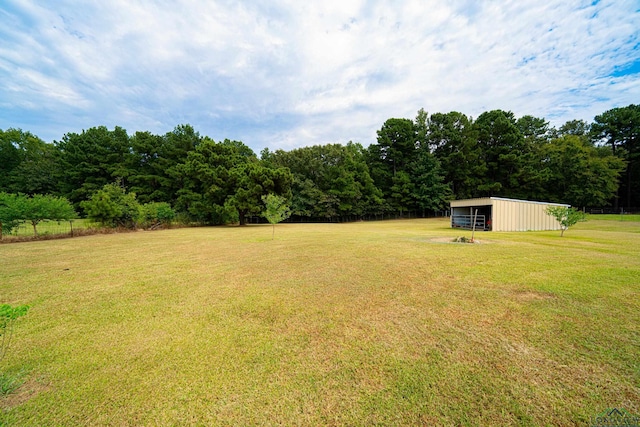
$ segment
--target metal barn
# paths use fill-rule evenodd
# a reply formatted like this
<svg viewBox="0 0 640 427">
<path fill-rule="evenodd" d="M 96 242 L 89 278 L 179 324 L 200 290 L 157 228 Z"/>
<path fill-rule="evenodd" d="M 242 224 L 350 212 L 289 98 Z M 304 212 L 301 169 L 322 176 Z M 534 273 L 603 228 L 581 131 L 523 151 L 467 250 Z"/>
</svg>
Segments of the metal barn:
<svg viewBox="0 0 640 427">
<path fill-rule="evenodd" d="M 560 206 L 567 207 L 571 205 L 545 202 L 541 202 L 493 197 L 481 198 L 451 201 L 451 228 L 459 228 L 472 229 L 475 217 L 475 229 L 489 231 L 527 231 L 560 230 L 560 224 L 552 217 L 545 213 L 545 209 L 549 206 Z"/>
</svg>

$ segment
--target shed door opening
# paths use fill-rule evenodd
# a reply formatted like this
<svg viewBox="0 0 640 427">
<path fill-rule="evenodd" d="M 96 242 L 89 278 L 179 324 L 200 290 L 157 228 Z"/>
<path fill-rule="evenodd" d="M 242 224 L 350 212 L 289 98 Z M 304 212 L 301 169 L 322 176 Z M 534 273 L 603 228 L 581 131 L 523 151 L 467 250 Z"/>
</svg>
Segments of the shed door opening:
<svg viewBox="0 0 640 427">
<path fill-rule="evenodd" d="M 457 207 L 453 207 L 451 213 L 451 223 L 452 228 L 473 229 L 473 223 L 476 209 L 478 210 L 477 215 L 475 218 L 475 229 L 478 230 L 490 231 L 492 222 L 492 205 L 485 205 L 483 206 Z"/>
</svg>

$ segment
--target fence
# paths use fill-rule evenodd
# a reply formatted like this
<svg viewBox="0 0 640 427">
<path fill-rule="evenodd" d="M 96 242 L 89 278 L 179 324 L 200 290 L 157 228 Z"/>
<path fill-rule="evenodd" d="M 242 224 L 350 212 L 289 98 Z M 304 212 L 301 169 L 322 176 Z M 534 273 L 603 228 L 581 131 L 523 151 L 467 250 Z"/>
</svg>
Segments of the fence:
<svg viewBox="0 0 640 427">
<path fill-rule="evenodd" d="M 630 207 L 620 208 L 616 209 L 611 207 L 605 207 L 603 208 L 587 208 L 586 211 L 591 214 L 640 214 L 640 207 Z"/>
<path fill-rule="evenodd" d="M 452 215 L 451 220 L 452 228 L 456 228 L 473 229 L 474 215 Z M 488 229 L 485 219 L 486 219 L 485 215 L 475 215 L 475 230 L 483 230 Z"/>
<path fill-rule="evenodd" d="M 71 234 L 72 231 L 76 231 L 88 228 L 89 226 L 89 222 L 83 219 L 77 220 L 56 222 L 58 221 L 43 221 L 37 224 L 36 228 L 38 235 L 54 235 Z M 10 233 L 4 233 L 5 236 L 34 236 L 35 234 L 32 224 L 27 222 L 23 222 Z"/>
</svg>

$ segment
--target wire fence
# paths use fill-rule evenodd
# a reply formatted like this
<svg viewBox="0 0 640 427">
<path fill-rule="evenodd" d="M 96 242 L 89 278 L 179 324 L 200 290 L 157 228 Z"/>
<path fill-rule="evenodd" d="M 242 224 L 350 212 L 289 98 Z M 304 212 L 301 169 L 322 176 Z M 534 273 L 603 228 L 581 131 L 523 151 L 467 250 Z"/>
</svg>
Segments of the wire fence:
<svg viewBox="0 0 640 427">
<path fill-rule="evenodd" d="M 43 221 L 36 224 L 35 231 L 33 225 L 28 222 L 24 222 L 10 232 L 12 233 L 4 233 L 4 236 L 8 236 L 25 237 L 38 235 L 38 236 L 71 234 L 76 231 L 84 230 L 90 227 L 91 223 L 83 218 L 71 221 Z"/>
</svg>

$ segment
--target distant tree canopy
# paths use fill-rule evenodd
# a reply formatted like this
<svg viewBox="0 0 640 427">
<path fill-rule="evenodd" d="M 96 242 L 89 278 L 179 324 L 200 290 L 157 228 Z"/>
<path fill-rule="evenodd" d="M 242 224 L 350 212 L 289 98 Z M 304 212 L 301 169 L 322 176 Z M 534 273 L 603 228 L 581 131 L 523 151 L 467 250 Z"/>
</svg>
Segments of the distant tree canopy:
<svg viewBox="0 0 640 427">
<path fill-rule="evenodd" d="M 349 143 L 345 146 L 336 144 L 298 148 L 288 152 L 277 150 L 274 154 L 264 150 L 261 157 L 264 163 L 273 167 L 279 167 L 290 171 L 293 179 L 291 190 L 292 195 L 291 208 L 293 216 L 310 220 L 319 219 L 327 220 L 334 219 L 355 219 L 380 211 L 382 204 L 381 193 L 370 176 L 363 147 L 359 144 Z"/>
<path fill-rule="evenodd" d="M 31 133 L 18 129 L 0 130 L 0 192 L 29 195 L 42 194 L 64 197 L 85 215 L 97 215 L 93 208 L 101 196 L 105 204 L 105 186 L 116 184 L 127 194 L 135 194 L 138 204 L 164 203 L 162 213 L 167 207 L 184 218 L 203 224 L 244 223 L 248 217 L 259 217 L 263 208 L 262 197 L 268 194 L 284 197 L 290 207 L 293 220 L 343 221 L 380 216 L 426 215 L 446 208 L 448 200 L 475 197 L 496 196 L 568 203 L 578 207 L 640 207 L 640 106 L 631 105 L 604 112 L 589 123 L 579 120 L 570 121 L 555 129 L 545 119 L 527 115 L 517 118 L 511 111 L 495 110 L 484 112 L 475 120 L 459 112 L 429 114 L 421 108 L 414 119 L 390 118 L 381 125 L 376 140 L 365 148 L 358 143 L 316 145 L 285 151 L 264 149 L 259 157 L 242 142 L 228 140 L 217 142 L 196 132 L 191 125 L 180 125 L 163 136 L 141 131 L 131 135 L 118 126 L 111 130 L 103 126 L 67 134 L 50 145 Z"/>
<path fill-rule="evenodd" d="M 241 142 L 228 140 L 218 143 L 205 137 L 201 144 L 188 154 L 185 162 L 179 165 L 177 170 L 182 179 L 183 186 L 177 193 L 178 197 L 176 203 L 179 210 L 188 213 L 196 221 L 209 224 L 221 224 L 238 221 L 243 226 L 248 215 L 260 215 L 262 208 L 261 197 L 270 193 L 289 197 L 292 179 L 291 173 L 286 168 L 268 167 L 261 163 L 251 150 Z"/>
<path fill-rule="evenodd" d="M 623 206 L 640 206 L 640 105 L 632 105 L 626 107 L 616 108 L 607 111 L 595 117 L 594 122 L 590 128 L 591 138 L 598 143 L 603 143 L 609 146 L 613 154 L 625 162 L 623 178 L 620 182 L 620 192 L 615 200 L 616 208 L 619 202 Z"/>
</svg>

